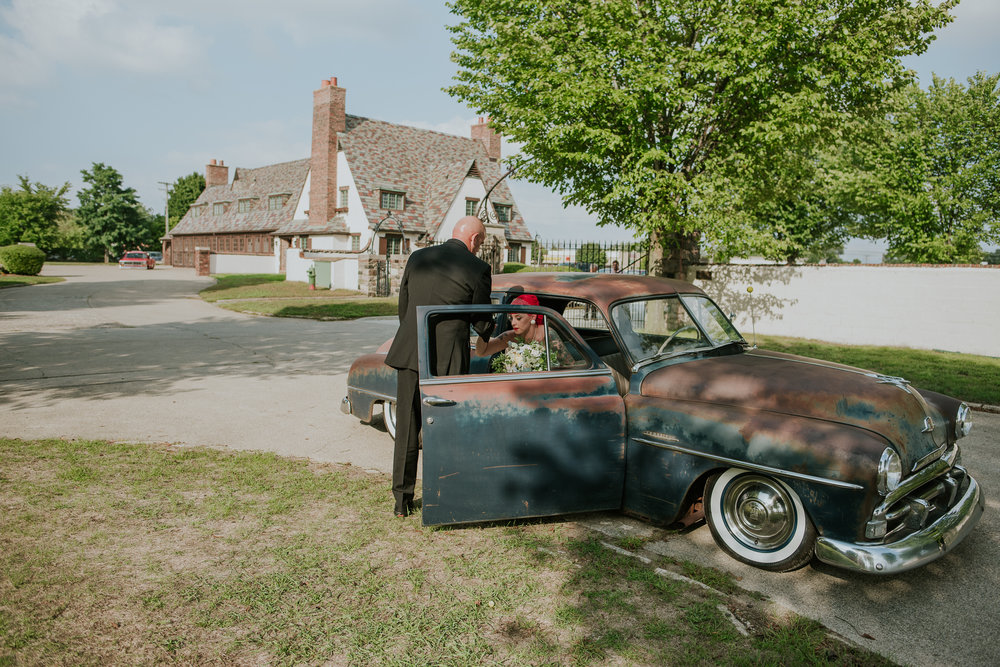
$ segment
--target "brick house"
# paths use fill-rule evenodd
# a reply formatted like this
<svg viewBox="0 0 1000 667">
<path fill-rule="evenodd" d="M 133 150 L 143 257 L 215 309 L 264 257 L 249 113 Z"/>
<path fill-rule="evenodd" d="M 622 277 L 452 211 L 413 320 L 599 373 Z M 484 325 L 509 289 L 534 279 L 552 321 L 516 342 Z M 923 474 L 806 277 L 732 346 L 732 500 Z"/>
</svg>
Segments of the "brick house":
<svg viewBox="0 0 1000 667">
<path fill-rule="evenodd" d="M 196 247 L 209 259 L 212 273 L 283 273 L 291 280 L 306 280 L 309 267 L 315 270 L 317 286 L 365 290 L 368 260 L 375 254 L 400 266 L 404 256 L 418 247 L 448 239 L 457 220 L 486 206 L 490 240 L 501 261 L 526 261 L 532 238 L 501 174 L 500 136 L 482 119 L 471 128 L 471 137 L 467 138 L 349 115 L 345 111 L 346 92 L 333 77 L 314 92 L 311 158 L 256 168 L 237 167 L 230 182 L 228 165 L 214 159 L 206 167 L 206 188 L 164 240 L 164 261 L 178 267 L 195 267 Z"/>
</svg>

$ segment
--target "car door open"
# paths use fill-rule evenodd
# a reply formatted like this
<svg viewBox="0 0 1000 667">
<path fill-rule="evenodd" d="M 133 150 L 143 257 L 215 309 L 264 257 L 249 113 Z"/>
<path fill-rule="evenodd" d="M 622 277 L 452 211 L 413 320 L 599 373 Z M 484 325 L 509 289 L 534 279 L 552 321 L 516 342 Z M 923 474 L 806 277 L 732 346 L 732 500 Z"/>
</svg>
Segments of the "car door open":
<svg viewBox="0 0 1000 667">
<path fill-rule="evenodd" d="M 623 402 L 611 372 L 555 312 L 541 307 L 489 305 L 485 306 L 430 306 L 418 308 L 418 325 L 423 446 L 423 524 L 436 525 L 555 515 L 566 513 L 620 508 L 624 478 L 625 415 Z M 540 313 L 552 325 L 552 339 L 559 337 L 577 359 L 565 368 L 552 363 L 544 370 L 509 373 L 485 373 L 433 377 L 427 354 L 434 348 L 427 320 L 436 316 L 485 311 Z"/>
</svg>

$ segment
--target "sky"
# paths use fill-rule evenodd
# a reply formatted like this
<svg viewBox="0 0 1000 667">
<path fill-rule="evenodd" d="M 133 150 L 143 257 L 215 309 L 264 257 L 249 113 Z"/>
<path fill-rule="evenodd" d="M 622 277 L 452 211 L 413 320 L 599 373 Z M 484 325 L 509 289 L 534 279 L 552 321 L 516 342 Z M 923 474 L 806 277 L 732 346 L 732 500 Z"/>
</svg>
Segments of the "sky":
<svg viewBox="0 0 1000 667">
<path fill-rule="evenodd" d="M 17 185 L 19 174 L 50 186 L 70 182 L 73 207 L 83 171 L 97 161 L 117 169 L 145 206 L 159 212 L 165 207 L 165 193 L 161 184 L 203 169 L 209 159 L 221 159 L 231 167 L 255 167 L 309 157 L 313 90 L 331 76 L 347 91 L 347 113 L 466 136 L 477 115 L 443 92 L 455 73 L 448 25 L 458 23 L 443 0 L 25 0 L 0 0 L 0 184 Z M 964 0 L 952 12 L 956 20 L 941 31 L 926 53 L 906 61 L 926 87 L 933 73 L 963 81 L 977 71 L 1000 72 L 1000 41 L 992 34 L 1000 23 L 1000 1 Z M 598 227 L 594 218 L 578 207 L 563 208 L 559 195 L 528 182 L 513 181 L 510 186 L 531 232 L 547 240 L 631 241 L 631 233 L 615 227 Z M 876 243 L 851 241 L 843 258 L 878 262 L 880 250 Z"/>
</svg>

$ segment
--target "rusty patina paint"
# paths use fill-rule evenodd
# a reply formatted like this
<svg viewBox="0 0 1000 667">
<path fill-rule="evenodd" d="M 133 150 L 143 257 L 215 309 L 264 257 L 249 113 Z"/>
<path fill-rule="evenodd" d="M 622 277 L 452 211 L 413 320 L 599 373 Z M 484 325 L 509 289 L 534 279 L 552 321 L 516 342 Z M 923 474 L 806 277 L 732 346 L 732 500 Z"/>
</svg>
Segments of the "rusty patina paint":
<svg viewBox="0 0 1000 667">
<path fill-rule="evenodd" d="M 944 424 L 946 420 L 916 392 L 882 382 L 860 370 L 796 356 L 760 351 L 729 356 L 697 359 L 649 371 L 642 381 L 641 391 L 644 396 L 663 398 L 700 404 L 705 403 L 779 415 L 778 421 L 787 420 L 785 431 L 789 440 L 799 440 L 796 424 L 809 429 L 808 420 L 818 420 L 867 430 L 877 434 L 896 447 L 906 468 L 946 443 L 943 429 L 924 433 L 926 419 L 929 415 L 936 424 Z M 741 428 L 748 434 L 754 433 L 755 423 L 749 422 Z"/>
<path fill-rule="evenodd" d="M 625 466 L 625 409 L 610 374 L 578 377 L 524 376 L 515 379 L 496 375 L 492 380 L 473 383 L 438 381 L 421 385 L 422 394 L 455 403 L 447 407 L 422 405 L 424 449 L 423 522 L 428 525 L 526 517 L 620 508 Z"/>
<path fill-rule="evenodd" d="M 351 413 L 365 422 L 371 421 L 374 403 L 384 400 L 394 400 L 397 392 L 397 371 L 385 364 L 385 352 L 377 352 L 360 356 L 354 361 L 348 374 L 348 397 L 351 402 Z"/>
</svg>

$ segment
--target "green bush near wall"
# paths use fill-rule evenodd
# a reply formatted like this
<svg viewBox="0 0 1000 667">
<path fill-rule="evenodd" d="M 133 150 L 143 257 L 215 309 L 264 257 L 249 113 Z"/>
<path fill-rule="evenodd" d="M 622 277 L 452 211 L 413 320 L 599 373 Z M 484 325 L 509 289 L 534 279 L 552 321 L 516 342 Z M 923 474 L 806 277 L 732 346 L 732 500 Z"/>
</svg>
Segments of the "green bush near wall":
<svg viewBox="0 0 1000 667">
<path fill-rule="evenodd" d="M 521 271 L 525 268 L 525 264 L 521 263 L 513 262 L 508 262 L 504 264 L 502 272 L 506 274 L 509 273 L 516 273 Z"/>
<path fill-rule="evenodd" d="M 47 257 L 43 251 L 33 246 L 17 245 L 0 247 L 0 265 L 4 273 L 33 276 L 39 274 Z"/>
</svg>

